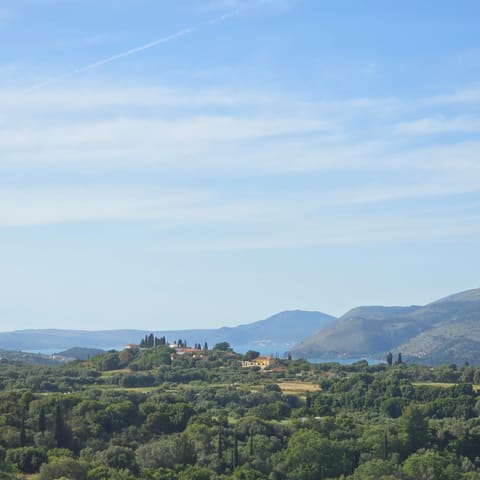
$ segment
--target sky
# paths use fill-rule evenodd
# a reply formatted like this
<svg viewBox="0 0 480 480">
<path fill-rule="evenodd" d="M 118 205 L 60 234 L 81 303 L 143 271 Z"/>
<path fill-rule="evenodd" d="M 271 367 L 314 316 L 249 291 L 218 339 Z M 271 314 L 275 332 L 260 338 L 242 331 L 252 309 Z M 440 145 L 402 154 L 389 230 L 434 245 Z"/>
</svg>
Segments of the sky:
<svg viewBox="0 0 480 480">
<path fill-rule="evenodd" d="M 369 0 L 0 0 L 0 330 L 45 328 L 112 329 L 118 328 L 165 329 L 231 326 L 258 320 L 283 310 L 305 309 L 340 315 L 356 305 L 421 305 L 455 292 L 479 287 L 480 257 L 480 3 L 476 0 L 407 0 L 401 1 Z"/>
</svg>

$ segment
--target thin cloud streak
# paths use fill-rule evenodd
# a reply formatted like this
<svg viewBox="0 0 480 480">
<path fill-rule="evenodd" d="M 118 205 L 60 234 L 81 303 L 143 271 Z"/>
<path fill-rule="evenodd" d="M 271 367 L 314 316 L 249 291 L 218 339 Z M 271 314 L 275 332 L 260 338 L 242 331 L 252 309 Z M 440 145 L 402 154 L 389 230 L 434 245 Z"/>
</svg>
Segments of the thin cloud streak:
<svg viewBox="0 0 480 480">
<path fill-rule="evenodd" d="M 193 33 L 197 29 L 194 27 L 190 28 L 187 28 L 163 38 L 157 40 L 135 48 L 126 51 L 96 62 L 76 70 L 75 70 L 74 74 L 81 73 L 96 69 L 102 66 L 128 56 L 153 48 L 162 44 L 167 43 L 182 37 L 188 34 Z"/>
<path fill-rule="evenodd" d="M 448 117 L 441 115 L 433 117 L 426 117 L 411 121 L 399 123 L 396 127 L 399 133 L 402 133 L 416 135 L 425 135 L 451 133 L 461 133 L 480 132 L 480 118 L 472 116 L 462 116 Z"/>
<path fill-rule="evenodd" d="M 178 39 L 196 31 L 195 27 L 187 28 L 170 35 L 146 44 L 128 50 L 77 69 L 72 72 L 45 81 L 29 88 L 28 91 L 34 91 L 43 88 L 47 86 L 89 71 L 94 70 L 103 66 L 121 59 L 141 52 L 172 41 Z"/>
<path fill-rule="evenodd" d="M 139 53 L 176 40 L 193 33 L 199 30 L 202 27 L 196 26 L 186 28 L 162 38 L 134 48 L 127 50 L 77 69 L 73 71 L 45 81 L 31 87 L 26 91 L 34 91 L 43 88 L 47 86 L 89 71 L 95 70 L 103 66 L 119 60 Z M 241 8 L 237 9 L 214 18 L 205 23 L 206 26 L 212 26 L 216 24 L 239 15 L 241 12 Z"/>
</svg>

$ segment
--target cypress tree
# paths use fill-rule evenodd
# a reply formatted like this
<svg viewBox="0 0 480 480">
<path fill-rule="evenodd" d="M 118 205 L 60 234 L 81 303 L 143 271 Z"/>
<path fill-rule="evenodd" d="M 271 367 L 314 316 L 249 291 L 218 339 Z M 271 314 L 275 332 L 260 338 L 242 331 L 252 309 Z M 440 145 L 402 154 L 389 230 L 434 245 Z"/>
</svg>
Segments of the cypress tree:
<svg viewBox="0 0 480 480">
<path fill-rule="evenodd" d="M 38 416 L 38 432 L 42 433 L 43 434 L 45 432 L 46 428 L 46 416 L 44 407 L 42 406 L 40 409 Z"/>
<path fill-rule="evenodd" d="M 65 446 L 66 434 L 66 429 L 64 417 L 62 408 L 59 402 L 56 406 L 55 413 L 54 432 L 54 436 L 56 443 L 59 448 L 63 448 Z"/>
<path fill-rule="evenodd" d="M 234 458 L 233 464 L 233 468 L 235 468 L 238 466 L 239 462 L 238 443 L 237 432 L 235 428 L 234 435 L 234 455 L 233 460 Z"/>
<path fill-rule="evenodd" d="M 393 356 L 391 352 L 388 352 L 387 356 L 386 357 L 387 363 L 390 367 L 392 365 L 393 361 Z"/>
<path fill-rule="evenodd" d="M 385 460 L 387 459 L 388 455 L 388 441 L 387 432 L 385 431 L 384 433 L 382 451 L 382 459 Z"/>
<path fill-rule="evenodd" d="M 26 437 L 25 426 L 25 422 L 23 418 L 22 418 L 21 422 L 20 435 L 20 446 L 23 447 L 26 445 Z"/>
<path fill-rule="evenodd" d="M 218 438 L 218 448 L 217 450 L 218 458 L 221 462 L 223 460 L 223 456 L 222 431 L 222 426 L 219 427 Z"/>
</svg>

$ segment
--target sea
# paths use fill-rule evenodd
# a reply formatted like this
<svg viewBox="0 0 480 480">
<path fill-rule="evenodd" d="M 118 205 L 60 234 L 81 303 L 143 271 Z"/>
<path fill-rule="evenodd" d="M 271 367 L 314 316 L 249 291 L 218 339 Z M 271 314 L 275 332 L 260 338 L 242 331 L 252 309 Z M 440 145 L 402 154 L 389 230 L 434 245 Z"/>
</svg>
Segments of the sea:
<svg viewBox="0 0 480 480">
<path fill-rule="evenodd" d="M 284 344 L 277 345 L 271 344 L 267 345 L 253 345 L 234 345 L 233 347 L 234 351 L 244 354 L 250 350 L 258 351 L 262 355 L 269 355 L 280 358 L 286 358 L 289 350 L 289 346 Z M 363 360 L 367 361 L 369 365 L 375 365 L 385 363 L 384 361 L 365 357 L 328 357 L 324 358 L 307 358 L 308 361 L 312 363 L 338 363 L 344 365 L 352 364 Z"/>
</svg>

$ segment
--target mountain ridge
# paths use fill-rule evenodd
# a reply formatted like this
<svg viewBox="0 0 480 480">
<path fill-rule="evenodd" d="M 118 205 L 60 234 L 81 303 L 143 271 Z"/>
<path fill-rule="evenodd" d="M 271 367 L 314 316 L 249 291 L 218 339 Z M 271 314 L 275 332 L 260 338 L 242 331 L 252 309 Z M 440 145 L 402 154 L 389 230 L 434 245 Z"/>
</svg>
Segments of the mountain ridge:
<svg viewBox="0 0 480 480">
<path fill-rule="evenodd" d="M 389 350 L 395 353 L 401 352 L 405 358 L 422 363 L 462 363 L 466 361 L 480 364 L 480 289 L 473 289 L 447 296 L 423 306 L 397 307 L 385 307 L 375 306 L 357 307 L 349 311 L 335 322 L 327 326 L 292 349 L 293 355 L 312 358 L 352 356 L 364 356 L 382 359 Z M 449 354 L 442 354 L 442 349 Z"/>
<path fill-rule="evenodd" d="M 28 329 L 5 332 L 0 332 L 0 348 L 11 350 L 63 350 L 75 347 L 84 347 L 105 349 L 116 348 L 121 348 L 126 344 L 139 342 L 146 334 L 153 333 L 158 337 L 164 336 L 171 342 L 180 339 L 186 339 L 189 344 L 206 342 L 210 345 L 221 342 L 226 341 L 234 345 L 269 345 L 282 346 L 287 349 L 311 335 L 325 325 L 335 320 L 333 316 L 320 312 L 297 310 L 289 310 L 272 315 L 265 319 L 232 327 L 222 327 L 215 329 L 148 330 L 138 329 L 92 330 L 58 329 Z"/>
</svg>

